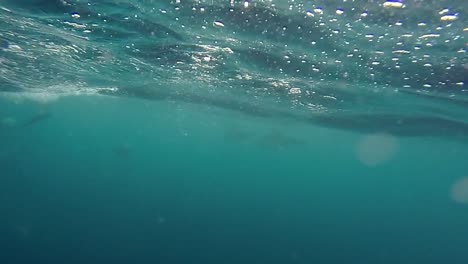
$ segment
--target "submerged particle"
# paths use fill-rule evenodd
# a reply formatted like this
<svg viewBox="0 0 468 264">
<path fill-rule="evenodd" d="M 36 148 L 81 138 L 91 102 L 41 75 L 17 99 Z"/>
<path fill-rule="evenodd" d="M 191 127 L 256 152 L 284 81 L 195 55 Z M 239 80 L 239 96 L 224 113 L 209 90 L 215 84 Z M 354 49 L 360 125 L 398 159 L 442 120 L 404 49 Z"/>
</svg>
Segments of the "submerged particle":
<svg viewBox="0 0 468 264">
<path fill-rule="evenodd" d="M 458 203 L 464 204 L 468 204 L 468 177 L 463 177 L 465 178 L 460 179 L 452 185 L 451 190 L 451 196 L 452 200 Z"/>
<path fill-rule="evenodd" d="M 80 18 L 80 15 L 77 13 L 73 13 L 71 14 L 72 18 L 77 18 L 75 19 Z"/>
<path fill-rule="evenodd" d="M 337 9 L 336 12 L 337 15 L 340 15 L 344 13 L 344 10 L 342 9 Z"/>
<path fill-rule="evenodd" d="M 404 8 L 404 4 L 400 2 L 392 1 L 388 1 L 383 4 L 383 7 L 388 8 Z"/>
</svg>

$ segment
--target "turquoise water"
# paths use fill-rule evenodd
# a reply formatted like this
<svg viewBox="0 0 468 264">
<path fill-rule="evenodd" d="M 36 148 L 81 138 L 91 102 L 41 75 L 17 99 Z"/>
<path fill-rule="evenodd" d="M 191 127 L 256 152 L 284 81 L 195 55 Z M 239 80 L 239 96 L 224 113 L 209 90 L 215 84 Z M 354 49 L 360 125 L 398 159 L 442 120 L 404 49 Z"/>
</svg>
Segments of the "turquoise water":
<svg viewBox="0 0 468 264">
<path fill-rule="evenodd" d="M 468 120 L 466 35 L 467 31 L 466 5 L 459 1 L 400 2 L 370 1 L 128 1 L 88 1 L 2 0 L 0 10 L 0 263 L 393 263 L 468 263 Z"/>
</svg>

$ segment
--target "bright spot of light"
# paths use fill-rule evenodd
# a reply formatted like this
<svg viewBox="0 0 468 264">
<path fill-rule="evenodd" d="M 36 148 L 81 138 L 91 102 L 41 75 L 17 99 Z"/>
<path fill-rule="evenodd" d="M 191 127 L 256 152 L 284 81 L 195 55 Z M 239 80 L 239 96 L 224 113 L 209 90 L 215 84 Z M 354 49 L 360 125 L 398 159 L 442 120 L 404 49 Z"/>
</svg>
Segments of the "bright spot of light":
<svg viewBox="0 0 468 264">
<path fill-rule="evenodd" d="M 468 204 L 468 177 L 465 177 L 460 179 L 452 185 L 451 192 L 451 196 L 452 200 L 458 203 L 464 204 Z"/>
<path fill-rule="evenodd" d="M 357 157 L 364 165 L 369 166 L 375 166 L 380 164 L 389 160 L 394 156 L 397 151 L 399 146 L 397 138 L 389 134 L 383 133 L 377 133 L 375 134 L 367 135 L 358 143 L 357 150 Z"/>
</svg>

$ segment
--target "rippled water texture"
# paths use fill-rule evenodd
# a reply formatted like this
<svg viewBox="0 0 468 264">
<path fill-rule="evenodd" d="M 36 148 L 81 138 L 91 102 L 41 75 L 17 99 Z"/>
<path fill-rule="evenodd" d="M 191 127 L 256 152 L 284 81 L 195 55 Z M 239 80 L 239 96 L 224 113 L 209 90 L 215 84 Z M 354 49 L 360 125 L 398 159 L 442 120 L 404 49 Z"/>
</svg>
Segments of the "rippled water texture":
<svg viewBox="0 0 468 264">
<path fill-rule="evenodd" d="M 308 123 L 367 132 L 386 132 L 398 135 L 440 136 L 465 140 L 468 129 L 466 78 L 467 74 L 466 39 L 467 29 L 466 6 L 458 1 L 413 1 L 395 2 L 373 1 L 226 1 L 75 1 L 7 0 L 2 2 L 0 12 L 2 23 L 0 31 L 0 90 L 5 94 L 47 100 L 63 95 L 95 93 L 204 104 L 264 117 L 285 117 Z"/>
</svg>

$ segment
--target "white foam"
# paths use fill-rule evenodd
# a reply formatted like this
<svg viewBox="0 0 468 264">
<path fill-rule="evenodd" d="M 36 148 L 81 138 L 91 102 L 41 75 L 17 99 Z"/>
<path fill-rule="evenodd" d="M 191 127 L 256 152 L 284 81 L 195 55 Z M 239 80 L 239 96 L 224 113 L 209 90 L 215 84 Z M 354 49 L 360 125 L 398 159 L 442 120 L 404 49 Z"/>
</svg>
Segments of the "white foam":
<svg viewBox="0 0 468 264">
<path fill-rule="evenodd" d="M 42 88 L 26 89 L 20 92 L 1 92 L 0 96 L 16 102 L 28 101 L 32 101 L 42 103 L 49 103 L 57 100 L 63 97 L 74 96 L 80 96 L 99 95 L 99 92 L 104 91 L 110 91 L 114 92 L 118 90 L 118 88 L 112 87 L 88 87 L 72 85 L 55 85 Z"/>
</svg>

